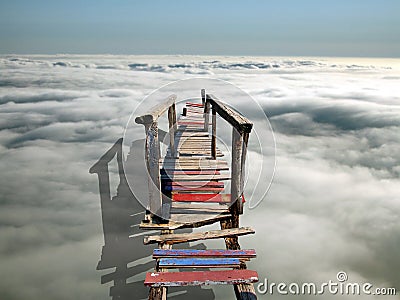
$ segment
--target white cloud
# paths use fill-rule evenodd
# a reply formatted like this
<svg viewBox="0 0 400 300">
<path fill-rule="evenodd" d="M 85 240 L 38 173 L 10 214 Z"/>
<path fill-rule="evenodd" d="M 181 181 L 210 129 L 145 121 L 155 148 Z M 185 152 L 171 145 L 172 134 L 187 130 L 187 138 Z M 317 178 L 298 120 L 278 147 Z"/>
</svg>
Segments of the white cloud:
<svg viewBox="0 0 400 300">
<path fill-rule="evenodd" d="M 255 210 L 246 210 L 241 224 L 254 226 L 259 238 L 243 238 L 243 247 L 256 247 L 259 256 L 253 265 L 262 276 L 287 281 L 333 280 L 339 270 L 346 270 L 350 278 L 372 282 L 376 285 L 400 287 L 398 250 L 400 230 L 398 219 L 400 207 L 398 192 L 400 173 L 399 135 L 400 119 L 400 90 L 398 65 L 380 61 L 356 62 L 334 59 L 204 57 L 168 56 L 164 57 L 132 56 L 44 56 L 6 57 L 0 58 L 0 179 L 0 261 L 4 269 L 1 290 L 10 298 L 72 299 L 81 298 L 108 299 L 108 287 L 100 285 L 100 273 L 94 270 L 101 250 L 101 218 L 96 176 L 88 174 L 89 167 L 120 137 L 132 110 L 151 91 L 171 81 L 204 75 L 233 82 L 255 97 L 269 117 L 275 131 L 277 146 L 277 162 L 276 177 L 266 200 Z M 238 103 L 240 109 L 251 119 L 254 112 L 251 107 Z M 114 186 L 116 173 L 115 166 L 111 169 Z M 18 287 L 22 281 L 25 289 Z"/>
</svg>

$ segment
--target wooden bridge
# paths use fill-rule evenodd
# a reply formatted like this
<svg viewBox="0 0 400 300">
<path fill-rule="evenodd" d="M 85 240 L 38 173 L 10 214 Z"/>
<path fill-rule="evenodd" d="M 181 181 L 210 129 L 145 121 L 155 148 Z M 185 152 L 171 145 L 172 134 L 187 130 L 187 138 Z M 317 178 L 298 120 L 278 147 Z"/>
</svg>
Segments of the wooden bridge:
<svg viewBox="0 0 400 300">
<path fill-rule="evenodd" d="M 238 236 L 255 233 L 253 229 L 246 227 L 239 227 L 239 217 L 243 212 L 243 192 L 247 143 L 253 124 L 246 118 L 230 108 L 214 96 L 206 94 L 205 90 L 201 90 L 201 103 L 187 102 L 178 120 L 176 109 L 176 96 L 172 95 L 144 115 L 136 117 L 135 122 L 144 125 L 146 138 L 145 145 L 145 156 L 148 173 L 148 189 L 149 201 L 144 220 L 140 224 L 140 229 L 161 230 L 161 235 L 151 235 L 144 238 L 144 244 L 158 244 L 158 249 L 154 250 L 153 257 L 156 261 L 154 272 L 147 273 L 144 284 L 150 287 L 149 299 L 166 299 L 167 288 L 171 286 L 232 284 L 237 299 L 256 299 L 253 283 L 259 280 L 257 272 L 246 269 L 246 262 L 256 256 L 255 249 L 241 250 L 238 240 Z M 217 116 L 223 119 L 232 126 L 231 163 L 223 159 L 223 153 L 217 148 Z M 203 250 L 187 249 L 173 249 L 173 246 L 193 241 L 224 238 L 226 249 Z M 163 113 L 168 115 L 169 134 L 169 146 L 165 157 L 161 157 L 158 122 Z M 194 228 L 212 224 L 220 222 L 221 229 L 201 232 L 181 233 L 177 231 L 182 228 Z M 230 180 L 230 193 L 223 193 L 227 180 Z"/>
</svg>

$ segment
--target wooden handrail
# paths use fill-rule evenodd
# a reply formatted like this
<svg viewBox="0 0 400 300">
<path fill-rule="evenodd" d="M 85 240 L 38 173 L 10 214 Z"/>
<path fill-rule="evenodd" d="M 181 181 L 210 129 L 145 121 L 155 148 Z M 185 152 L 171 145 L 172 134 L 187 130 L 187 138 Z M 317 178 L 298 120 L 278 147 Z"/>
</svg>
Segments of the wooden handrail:
<svg viewBox="0 0 400 300">
<path fill-rule="evenodd" d="M 146 113 L 143 115 L 139 116 L 135 118 L 135 122 L 139 124 L 143 124 L 157 122 L 158 118 L 172 105 L 174 104 L 177 97 L 175 94 L 172 94 L 163 102 L 157 105 L 152 108 Z"/>
<path fill-rule="evenodd" d="M 145 146 L 145 158 L 148 171 L 149 206 L 149 210 L 154 214 L 159 216 L 163 216 L 163 197 L 161 193 L 161 183 L 159 166 L 160 152 L 158 121 L 159 117 L 168 110 L 169 131 L 170 139 L 170 154 L 173 158 L 176 156 L 174 136 L 177 129 L 176 114 L 176 108 L 175 101 L 177 96 L 173 94 L 168 97 L 165 101 L 155 106 L 146 113 L 135 118 L 135 122 L 139 124 L 143 124 L 145 128 L 146 139 Z"/>
<path fill-rule="evenodd" d="M 250 133 L 253 126 L 253 125 L 248 119 L 232 109 L 227 106 L 219 100 L 214 96 L 210 94 L 206 94 L 206 101 L 210 103 L 219 115 L 223 118 L 239 131 L 240 133 L 247 132 L 245 133 Z"/>
<path fill-rule="evenodd" d="M 214 96 L 210 94 L 206 94 L 206 101 L 204 111 L 204 116 L 205 122 L 204 130 L 208 132 L 209 122 L 210 106 L 212 111 L 212 126 L 211 149 L 211 158 L 216 160 L 216 112 L 232 126 L 231 173 L 231 203 L 233 203 L 230 209 L 233 215 L 236 216 L 243 213 L 243 204 L 241 200 L 244 187 L 244 181 L 245 165 L 249 133 L 251 132 L 253 125 L 247 118 L 232 109 L 219 100 Z"/>
</svg>

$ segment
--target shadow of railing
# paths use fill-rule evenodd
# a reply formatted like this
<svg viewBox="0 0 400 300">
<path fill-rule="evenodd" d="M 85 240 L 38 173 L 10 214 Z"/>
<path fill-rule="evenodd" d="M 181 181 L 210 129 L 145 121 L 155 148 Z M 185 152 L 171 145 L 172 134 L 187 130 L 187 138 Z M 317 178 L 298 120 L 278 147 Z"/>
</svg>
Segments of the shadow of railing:
<svg viewBox="0 0 400 300">
<path fill-rule="evenodd" d="M 139 229 L 139 225 L 144 216 L 145 210 L 131 190 L 126 178 L 123 166 L 122 143 L 122 137 L 90 168 L 89 172 L 98 176 L 104 243 L 101 253 L 101 257 L 96 269 L 101 270 L 113 269 L 107 274 L 101 276 L 101 285 L 112 281 L 113 285 L 110 289 L 110 297 L 115 300 L 147 299 L 149 289 L 143 285 L 143 281 L 145 272 L 154 270 L 154 262 L 151 256 L 155 246 L 143 245 L 143 236 L 151 232 Z M 188 299 L 197 300 L 214 300 L 215 296 L 212 290 L 199 287 L 187 287 L 183 290 L 170 288 L 168 292 L 168 298 L 179 300 Z M 131 164 L 130 169 L 135 170 L 135 178 L 147 178 L 146 171 L 143 167 L 144 163 L 136 158 L 143 157 L 144 145 L 144 139 L 132 143 L 126 163 Z M 119 180 L 116 196 L 111 197 L 109 163 L 116 157 L 117 161 Z M 188 243 L 181 246 L 188 249 L 206 249 L 205 245 L 201 243 L 191 248 Z M 143 186 L 139 182 L 135 188 L 147 190 L 147 185 Z M 166 134 L 160 129 L 160 137 Z M 192 230 L 184 230 L 188 233 Z"/>
</svg>

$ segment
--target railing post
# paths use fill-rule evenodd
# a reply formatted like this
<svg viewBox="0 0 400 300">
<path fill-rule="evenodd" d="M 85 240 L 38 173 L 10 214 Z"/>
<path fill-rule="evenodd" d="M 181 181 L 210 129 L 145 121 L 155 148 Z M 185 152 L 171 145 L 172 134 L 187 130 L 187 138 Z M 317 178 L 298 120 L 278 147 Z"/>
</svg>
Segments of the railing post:
<svg viewBox="0 0 400 300">
<path fill-rule="evenodd" d="M 212 131 L 211 148 L 211 155 L 212 159 L 216 160 L 216 124 L 217 120 L 216 119 L 216 106 L 215 108 L 213 104 L 212 109 Z"/>
<path fill-rule="evenodd" d="M 149 205 L 149 210 L 154 214 L 161 216 L 162 214 L 162 202 L 161 187 L 159 165 L 160 154 L 158 134 L 158 122 L 153 122 L 151 123 L 145 123 L 146 140 L 145 149 L 145 156 L 148 174 Z"/>
<path fill-rule="evenodd" d="M 206 96 L 205 89 L 201 89 L 201 93 L 202 103 L 204 107 L 204 105 L 206 100 Z"/>
<path fill-rule="evenodd" d="M 170 145 L 170 153 L 171 157 L 176 157 L 175 145 L 175 141 L 174 139 L 177 126 L 176 125 L 176 114 L 175 103 L 171 105 L 168 110 L 169 129 Z"/>
<path fill-rule="evenodd" d="M 236 216 L 243 213 L 243 205 L 241 197 L 242 195 L 242 167 L 243 159 L 242 161 L 243 149 L 243 136 L 234 126 L 232 129 L 232 149 L 231 178 L 231 209 L 233 216 Z"/>
<path fill-rule="evenodd" d="M 209 125 L 209 120 L 210 106 L 210 102 L 206 100 L 204 110 L 204 131 L 207 131 L 208 133 L 209 127 L 208 129 Z"/>
</svg>

